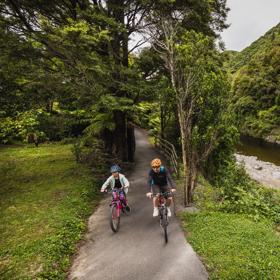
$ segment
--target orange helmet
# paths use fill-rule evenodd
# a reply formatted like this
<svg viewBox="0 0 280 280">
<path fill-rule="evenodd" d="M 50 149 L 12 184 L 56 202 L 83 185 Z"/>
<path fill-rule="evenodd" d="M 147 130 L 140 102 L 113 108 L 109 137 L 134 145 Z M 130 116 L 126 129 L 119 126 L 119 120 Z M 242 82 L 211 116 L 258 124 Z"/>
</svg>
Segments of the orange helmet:
<svg viewBox="0 0 280 280">
<path fill-rule="evenodd" d="M 158 158 L 156 158 L 151 161 L 151 166 L 154 167 L 159 167 L 161 164 L 161 160 Z"/>
</svg>

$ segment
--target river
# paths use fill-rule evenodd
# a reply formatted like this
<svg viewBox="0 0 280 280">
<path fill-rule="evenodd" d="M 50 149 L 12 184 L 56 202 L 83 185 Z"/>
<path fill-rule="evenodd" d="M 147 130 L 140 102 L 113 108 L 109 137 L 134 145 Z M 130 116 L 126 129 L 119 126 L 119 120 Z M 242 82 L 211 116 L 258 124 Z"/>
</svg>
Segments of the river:
<svg viewBox="0 0 280 280">
<path fill-rule="evenodd" d="M 241 143 L 237 147 L 237 152 L 236 157 L 238 162 L 244 162 L 246 171 L 252 178 L 269 187 L 280 189 L 280 145 L 274 145 L 269 143 L 265 143 L 259 140 L 246 137 L 241 137 Z"/>
<path fill-rule="evenodd" d="M 276 145 L 269 143 L 264 142 L 260 140 L 247 137 L 242 137 L 241 140 L 241 144 L 238 145 L 237 148 L 238 153 L 249 156 L 256 156 L 259 160 L 267 162 L 270 162 L 278 166 L 280 166 L 280 145 Z"/>
</svg>

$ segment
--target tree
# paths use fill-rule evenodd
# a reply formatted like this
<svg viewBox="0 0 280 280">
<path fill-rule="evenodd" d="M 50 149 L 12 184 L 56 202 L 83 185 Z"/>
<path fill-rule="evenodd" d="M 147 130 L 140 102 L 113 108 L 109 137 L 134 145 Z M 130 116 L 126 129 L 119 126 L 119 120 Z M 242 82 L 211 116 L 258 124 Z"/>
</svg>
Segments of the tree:
<svg viewBox="0 0 280 280">
<path fill-rule="evenodd" d="M 149 5 L 143 6 L 141 1 L 71 1 L 58 2 L 54 1 L 4 1 L 0 6 L 0 11 L 2 19 L 17 36 L 32 41 L 41 58 L 42 67 L 39 72 L 41 84 L 36 78 L 32 85 L 32 89 L 43 93 L 42 99 L 47 101 L 47 108 L 51 110 L 54 99 L 56 100 L 74 103 L 84 109 L 89 109 L 103 95 L 107 94 L 118 97 L 122 100 L 126 98 L 134 98 L 124 85 L 130 80 L 128 57 L 133 48 L 129 51 L 128 46 L 129 36 L 140 28 L 141 16 Z M 111 151 L 115 151 L 122 160 L 133 160 L 134 148 L 134 133 L 133 128 L 129 123 L 128 114 L 116 106 L 113 113 L 115 123 L 113 132 L 107 130 L 103 141 L 112 143 Z M 63 102 L 60 106 L 67 107 Z"/>
<path fill-rule="evenodd" d="M 173 17 L 157 17 L 156 27 L 152 29 L 152 36 L 154 41 L 155 47 L 161 54 L 165 61 L 166 66 L 170 75 L 172 86 L 176 96 L 177 107 L 177 111 L 180 127 L 181 142 L 182 154 L 185 178 L 185 205 L 191 204 L 193 197 L 193 192 L 195 188 L 199 169 L 201 165 L 207 158 L 217 143 L 224 117 L 223 111 L 225 110 L 228 90 L 228 86 L 225 75 L 221 70 L 221 64 L 218 58 L 218 54 L 214 47 L 213 39 L 202 34 L 194 31 L 185 32 L 178 35 L 181 31 L 180 21 L 183 17 L 173 14 Z M 163 36 L 153 33 L 155 29 Z"/>
</svg>

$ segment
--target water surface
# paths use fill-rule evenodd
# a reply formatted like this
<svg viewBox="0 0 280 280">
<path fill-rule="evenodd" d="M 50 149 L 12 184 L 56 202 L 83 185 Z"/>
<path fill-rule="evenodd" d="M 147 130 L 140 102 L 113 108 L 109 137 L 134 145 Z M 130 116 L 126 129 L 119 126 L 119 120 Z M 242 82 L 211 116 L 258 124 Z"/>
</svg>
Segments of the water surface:
<svg viewBox="0 0 280 280">
<path fill-rule="evenodd" d="M 256 156 L 259 160 L 263 161 L 270 162 L 278 166 L 280 166 L 280 145 L 276 145 L 264 142 L 264 141 L 257 139 L 256 139 L 249 137 L 241 137 L 241 141 L 239 145 L 237 147 L 237 152 L 244 155 L 249 156 Z"/>
</svg>

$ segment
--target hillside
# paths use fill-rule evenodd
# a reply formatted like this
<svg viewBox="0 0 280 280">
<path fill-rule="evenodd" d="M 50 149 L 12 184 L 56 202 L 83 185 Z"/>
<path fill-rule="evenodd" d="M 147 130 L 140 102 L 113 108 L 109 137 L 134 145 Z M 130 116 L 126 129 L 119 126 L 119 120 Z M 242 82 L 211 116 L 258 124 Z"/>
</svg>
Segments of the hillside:
<svg viewBox="0 0 280 280">
<path fill-rule="evenodd" d="M 272 46 L 278 45 L 279 47 L 280 37 L 280 22 L 279 24 L 272 28 L 262 36 L 240 52 L 234 51 L 227 51 L 225 52 L 235 54 L 230 56 L 229 67 L 231 68 L 232 72 L 236 72 L 239 69 L 245 65 L 246 65 L 252 60 L 260 55 L 263 55 L 270 50 Z"/>
<path fill-rule="evenodd" d="M 280 24 L 278 24 L 244 50 L 240 52 L 232 52 L 228 51 L 224 54 L 227 58 L 226 66 L 232 75 L 232 87 L 234 110 L 238 117 L 239 127 L 242 134 L 265 139 L 271 142 L 280 141 Z"/>
</svg>

